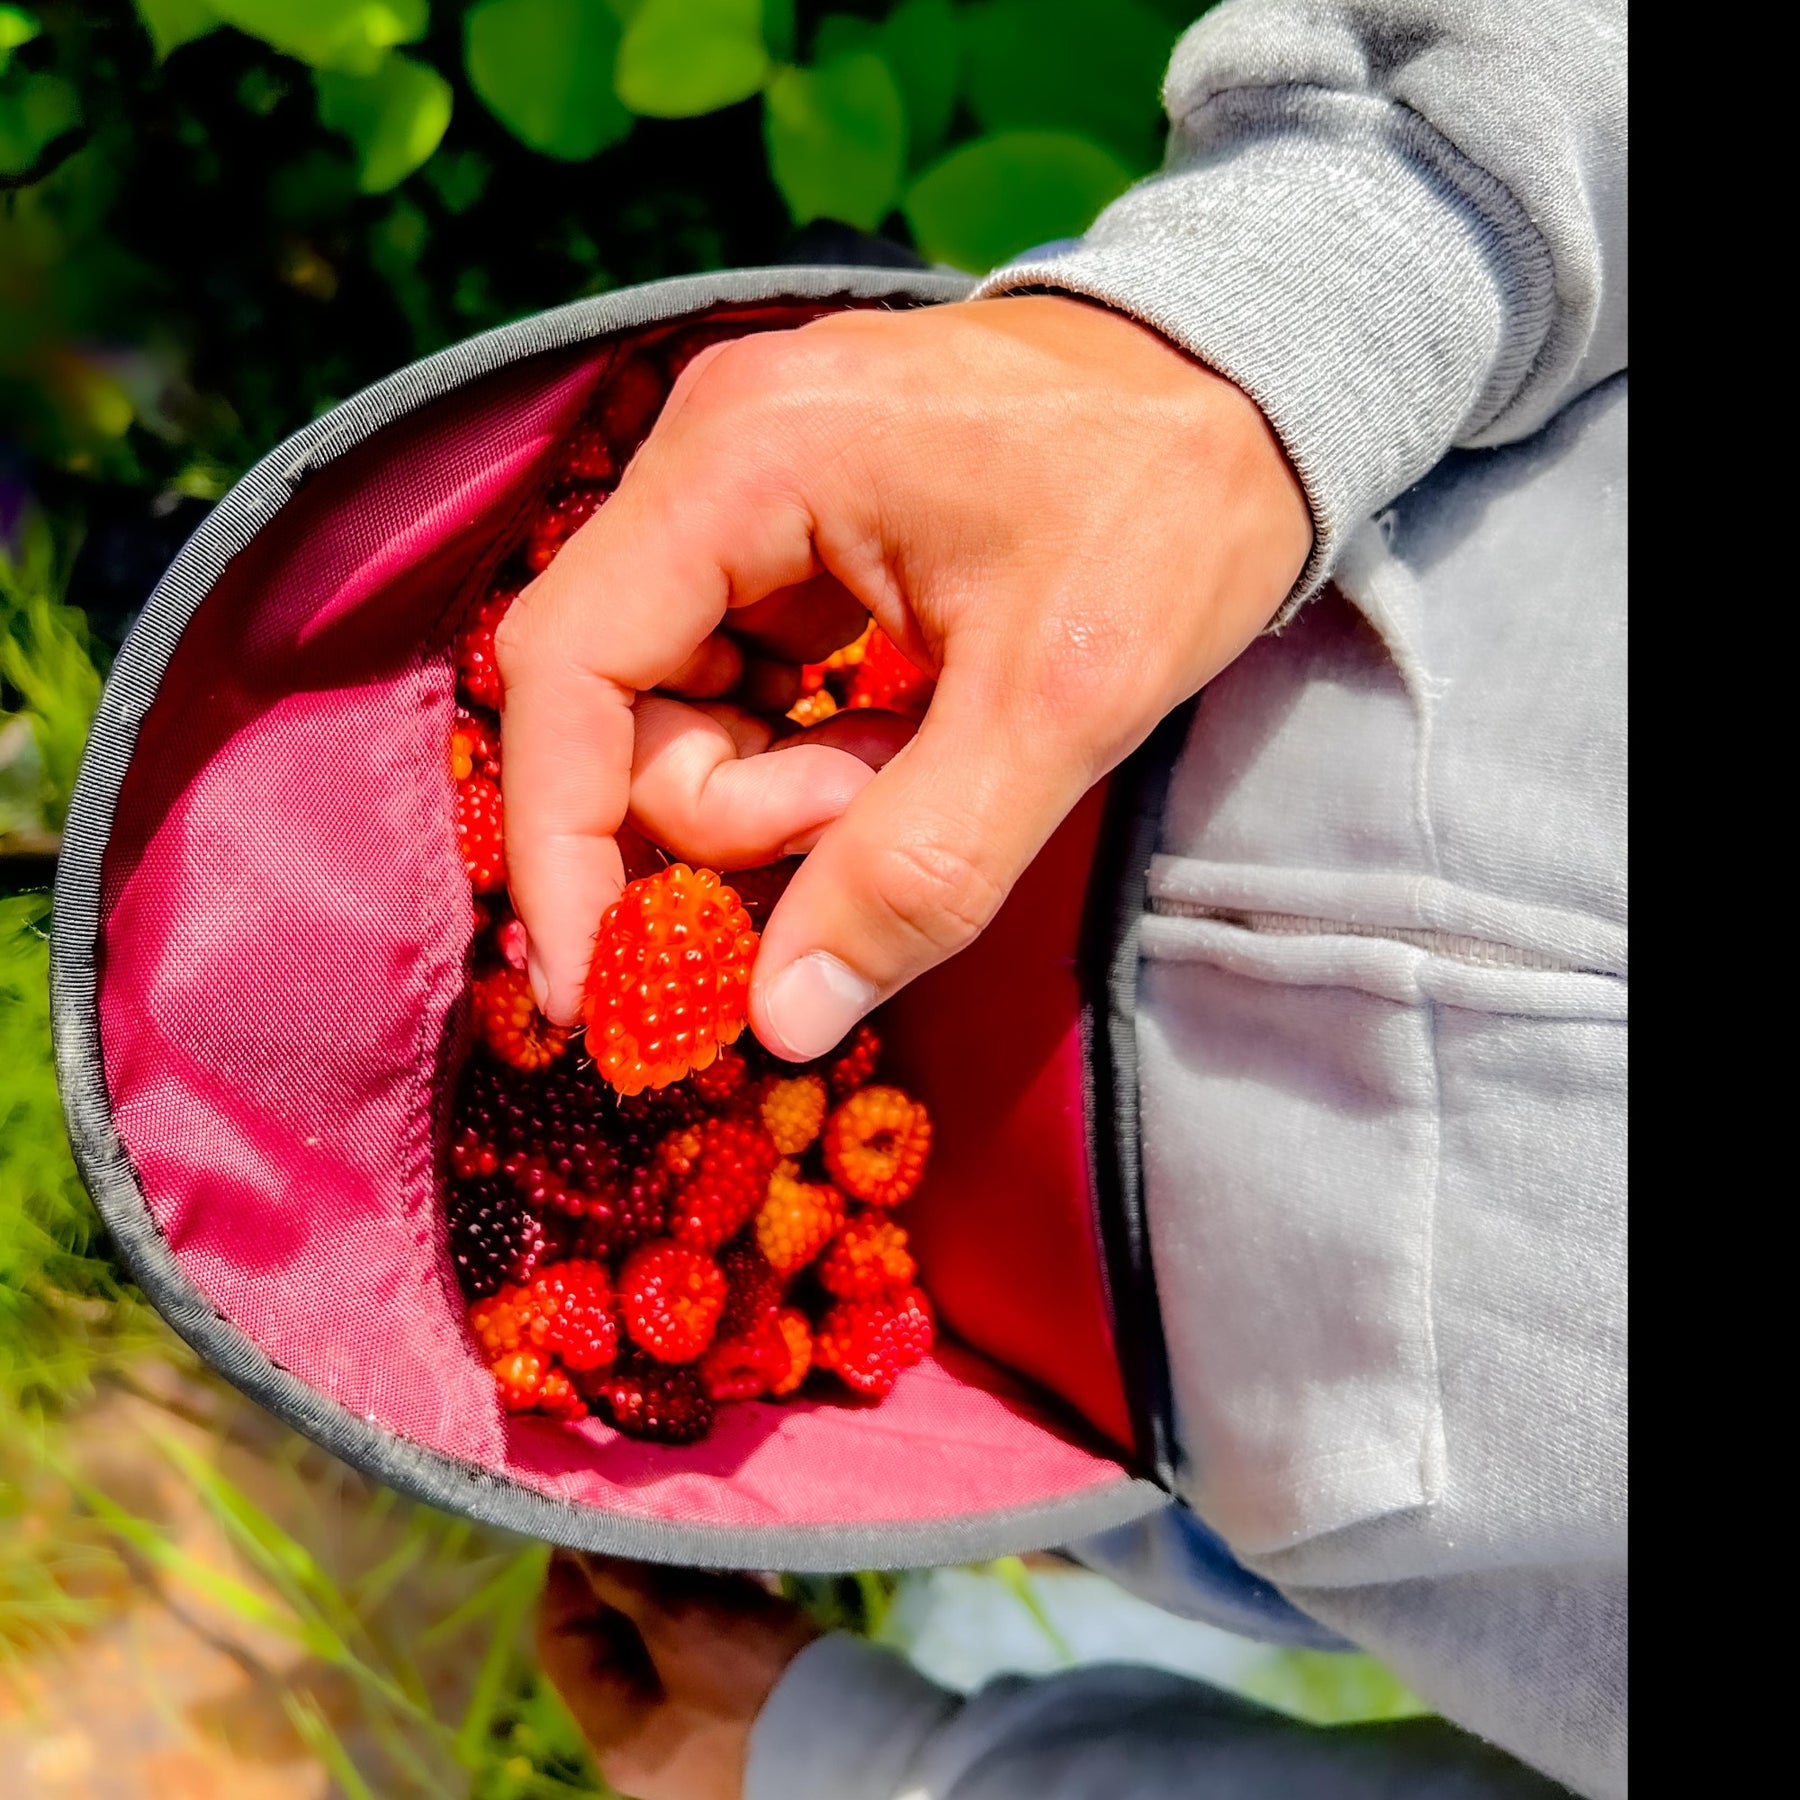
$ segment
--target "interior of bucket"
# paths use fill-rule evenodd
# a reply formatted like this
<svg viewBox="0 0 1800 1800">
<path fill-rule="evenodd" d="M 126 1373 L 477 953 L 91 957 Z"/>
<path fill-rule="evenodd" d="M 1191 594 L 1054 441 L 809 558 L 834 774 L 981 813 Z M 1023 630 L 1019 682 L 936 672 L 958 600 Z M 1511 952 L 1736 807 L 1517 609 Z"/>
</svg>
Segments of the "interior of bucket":
<svg viewBox="0 0 1800 1800">
<path fill-rule="evenodd" d="M 882 1016 L 893 1075 L 929 1105 L 937 1128 L 930 1170 L 904 1214 L 940 1316 L 938 1348 L 878 1405 L 813 1395 L 725 1406 L 704 1442 L 674 1447 L 625 1438 L 597 1416 L 573 1424 L 506 1413 L 465 1329 L 443 1225 L 445 1105 L 466 1045 L 471 896 L 456 842 L 445 752 L 454 701 L 451 644 L 472 580 L 533 496 L 560 439 L 626 356 L 802 322 L 822 309 L 813 304 L 722 311 L 528 358 L 411 412 L 310 476 L 201 601 L 146 712 L 104 865 L 100 1006 L 105 1075 L 118 1127 L 156 1222 L 190 1280 L 273 1361 L 347 1409 L 408 1441 L 565 1500 L 635 1517 L 739 1528 L 925 1521 L 1040 1505 L 1118 1481 L 1127 1426 L 1089 1197 L 1075 955 L 1100 796 L 1072 815 L 982 941 L 917 984 Z"/>
</svg>

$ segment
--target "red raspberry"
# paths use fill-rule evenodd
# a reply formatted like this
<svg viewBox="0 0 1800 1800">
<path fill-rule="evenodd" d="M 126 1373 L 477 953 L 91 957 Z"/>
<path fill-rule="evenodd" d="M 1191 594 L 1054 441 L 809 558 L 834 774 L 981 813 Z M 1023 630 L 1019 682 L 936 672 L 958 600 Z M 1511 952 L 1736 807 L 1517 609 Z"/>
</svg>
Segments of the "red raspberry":
<svg viewBox="0 0 1800 1800">
<path fill-rule="evenodd" d="M 540 1218 L 525 1206 L 506 1182 L 489 1178 L 451 1186 L 445 1205 L 451 1264 L 464 1294 L 471 1299 L 487 1298 L 508 1284 L 526 1282 L 546 1256 L 545 1234 Z"/>
<path fill-rule="evenodd" d="M 711 1342 L 726 1299 L 726 1280 L 715 1259 L 703 1252 L 666 1238 L 640 1246 L 626 1261 L 618 1279 L 624 1319 L 629 1336 L 642 1349 L 662 1363 L 688 1363 L 699 1357 Z"/>
<path fill-rule="evenodd" d="M 498 784 L 485 775 L 473 774 L 455 786 L 455 816 L 458 844 L 472 888 L 479 893 L 503 889 L 506 882 L 502 795 Z"/>
<path fill-rule="evenodd" d="M 865 1023 L 858 1025 L 849 1043 L 828 1066 L 827 1074 L 833 1098 L 842 1099 L 871 1080 L 876 1072 L 881 1052 L 880 1040 L 873 1028 Z"/>
<path fill-rule="evenodd" d="M 587 1405 L 564 1371 L 548 1356 L 533 1350 L 518 1350 L 505 1355 L 491 1365 L 506 1410 L 513 1412 L 536 1411 L 567 1420 L 577 1420 L 587 1415 Z"/>
<path fill-rule="evenodd" d="M 850 1219 L 820 1258 L 817 1278 L 828 1293 L 845 1300 L 873 1300 L 903 1292 L 916 1281 L 917 1263 L 908 1248 L 908 1232 L 881 1213 L 872 1211 Z"/>
<path fill-rule="evenodd" d="M 715 1249 L 738 1231 L 763 1202 L 779 1156 L 762 1125 L 752 1117 L 725 1114 L 671 1135 L 658 1153 L 675 1186 L 668 1212 L 668 1233 L 679 1241 L 704 1250 Z"/>
<path fill-rule="evenodd" d="M 538 1010 L 526 974 L 504 966 L 476 976 L 471 986 L 477 1027 L 490 1052 L 515 1068 L 530 1071 L 545 1068 L 564 1053 L 570 1033 L 549 1023 Z"/>
<path fill-rule="evenodd" d="M 845 1209 L 842 1195 L 830 1185 L 804 1182 L 798 1178 L 798 1164 L 785 1161 L 768 1182 L 767 1197 L 755 1217 L 755 1237 L 758 1248 L 777 1273 L 788 1277 L 812 1260 L 844 1225 Z"/>
<path fill-rule="evenodd" d="M 753 1244 L 741 1241 L 726 1248 L 718 1258 L 727 1281 L 727 1301 L 717 1329 L 720 1336 L 743 1336 L 780 1310 L 783 1287 L 782 1279 Z"/>
<path fill-rule="evenodd" d="M 848 708 L 874 708 L 919 718 L 924 713 L 934 687 L 934 678 L 915 668 L 886 634 L 876 627 L 860 664 L 855 668 L 843 704 Z"/>
<path fill-rule="evenodd" d="M 745 1333 L 729 1338 L 717 1336 L 698 1364 L 700 1375 L 713 1401 L 753 1399 L 768 1392 L 790 1372 L 793 1355 L 777 1314 L 772 1313 Z"/>
<path fill-rule="evenodd" d="M 700 1374 L 691 1368 L 639 1364 L 588 1384 L 590 1393 L 603 1401 L 617 1429 L 629 1436 L 674 1444 L 690 1443 L 705 1437 L 712 1425 L 713 1407 Z"/>
<path fill-rule="evenodd" d="M 611 1364 L 619 1346 L 612 1287 L 605 1265 L 585 1259 L 543 1265 L 527 1283 L 506 1286 L 491 1298 L 478 1301 L 469 1309 L 469 1328 L 491 1364 L 517 1350 L 530 1350 L 558 1358 L 569 1368 L 588 1371 Z"/>
<path fill-rule="evenodd" d="M 827 1088 L 825 1078 L 815 1073 L 806 1073 L 788 1078 L 773 1077 L 763 1085 L 760 1102 L 760 1115 L 766 1131 L 783 1156 L 798 1156 L 816 1140 L 822 1127 L 827 1109 Z"/>
<path fill-rule="evenodd" d="M 495 657 L 494 638 L 498 626 L 520 591 L 519 584 L 497 576 L 455 643 L 455 657 L 458 680 L 466 698 L 492 710 L 500 707 L 502 687 Z"/>
<path fill-rule="evenodd" d="M 922 1291 L 913 1287 L 896 1300 L 841 1301 L 830 1309 L 818 1328 L 813 1352 L 818 1365 L 831 1370 L 857 1392 L 879 1398 L 890 1392 L 901 1372 L 921 1361 L 931 1348 L 935 1332 L 929 1303 Z"/>
<path fill-rule="evenodd" d="M 582 524 L 595 514 L 609 496 L 605 488 L 582 486 L 557 491 L 548 498 L 528 526 L 523 547 L 523 560 L 534 573 L 543 573 Z"/>
<path fill-rule="evenodd" d="M 720 1048 L 714 1061 L 704 1069 L 695 1069 L 689 1075 L 687 1084 L 696 1095 L 709 1106 L 722 1107 L 742 1091 L 748 1079 L 749 1069 L 748 1061 L 741 1051 L 729 1046 Z"/>
<path fill-rule="evenodd" d="M 736 1041 L 745 1022 L 750 971 L 759 941 L 736 894 L 713 872 L 677 863 L 655 875 L 630 883 L 602 918 L 583 998 L 590 1052 L 607 1080 L 622 1094 L 635 1095 L 647 1087 L 661 1087 L 711 1063 L 719 1046 Z"/>
<path fill-rule="evenodd" d="M 461 706 L 455 710 L 450 739 L 450 762 L 453 779 L 460 782 L 477 773 L 497 782 L 500 777 L 500 735 L 497 722 Z"/>
<path fill-rule="evenodd" d="M 930 1147 L 931 1125 L 925 1107 L 902 1090 L 891 1086 L 870 1086 L 850 1095 L 829 1118 L 823 1136 L 823 1159 L 832 1177 L 848 1194 L 871 1205 L 894 1206 L 906 1200 L 918 1186 Z"/>
</svg>

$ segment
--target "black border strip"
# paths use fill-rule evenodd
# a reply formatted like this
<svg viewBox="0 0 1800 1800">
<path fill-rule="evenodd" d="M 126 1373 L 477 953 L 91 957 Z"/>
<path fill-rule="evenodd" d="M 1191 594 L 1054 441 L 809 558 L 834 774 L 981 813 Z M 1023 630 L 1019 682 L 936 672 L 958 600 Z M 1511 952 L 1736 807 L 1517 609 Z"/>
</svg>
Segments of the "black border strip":
<svg viewBox="0 0 1800 1800">
<path fill-rule="evenodd" d="M 1143 1516 L 1168 1502 L 1161 1488 L 1128 1475 L 1063 1501 L 966 1518 L 798 1528 L 695 1527 L 617 1515 L 567 1502 L 410 1443 L 353 1414 L 272 1361 L 238 1326 L 220 1316 L 186 1275 L 157 1227 L 114 1119 L 106 1083 L 97 1007 L 102 866 L 119 796 L 140 728 L 187 624 L 226 568 L 310 475 L 393 421 L 480 376 L 546 351 L 732 304 L 845 298 L 920 304 L 962 298 L 974 284 L 958 274 L 850 268 L 773 268 L 649 283 L 554 310 L 449 347 L 360 392 L 289 438 L 251 469 L 212 509 L 158 585 L 122 648 L 101 696 L 70 805 L 56 881 L 51 960 L 52 1027 L 61 1091 L 77 1165 L 128 1270 L 161 1314 L 198 1353 L 245 1394 L 358 1470 L 419 1500 L 528 1537 L 651 1561 L 816 1572 L 921 1566 L 981 1559 L 1067 1542 Z"/>
<path fill-rule="evenodd" d="M 1151 1254 L 1142 1174 L 1137 1036 L 1140 949 L 1150 871 L 1173 767 L 1187 739 L 1198 697 L 1166 716 L 1111 779 L 1096 848 L 1079 949 L 1086 1127 L 1090 1172 L 1108 1301 L 1139 1461 L 1154 1480 L 1172 1492 L 1175 1481 L 1175 1451 L 1169 1370 Z"/>
</svg>

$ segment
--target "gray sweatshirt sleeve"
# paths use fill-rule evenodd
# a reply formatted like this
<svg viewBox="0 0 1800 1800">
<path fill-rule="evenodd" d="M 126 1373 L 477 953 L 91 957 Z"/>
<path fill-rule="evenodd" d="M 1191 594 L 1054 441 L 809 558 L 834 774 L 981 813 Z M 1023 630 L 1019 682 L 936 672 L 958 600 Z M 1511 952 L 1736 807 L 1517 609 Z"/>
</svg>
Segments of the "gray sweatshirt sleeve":
<svg viewBox="0 0 1800 1800">
<path fill-rule="evenodd" d="M 1003 268 L 982 285 L 984 295 L 1048 288 L 1086 295 L 1145 321 L 1247 390 L 1271 420 L 1307 492 L 1315 523 L 1315 550 L 1282 617 L 1325 580 L 1346 533 L 1420 478 L 1450 447 L 1497 445 L 1529 435 L 1570 399 L 1626 366 L 1626 6 L 1614 0 L 1227 0 L 1180 39 L 1164 88 L 1172 135 L 1165 170 L 1116 201 L 1072 251 Z"/>
<path fill-rule="evenodd" d="M 1181 1677 L 1141 1667 L 1097 1666 L 1033 1680 L 1005 1677 L 963 1701 L 928 1682 L 895 1654 L 847 1637 L 832 1635 L 803 1651 L 775 1691 L 753 1730 L 744 1800 L 1111 1800 L 1397 1800 L 1546 1800 L 1565 1791 L 1439 1720 L 1324 1730 L 1308 1727 Z"/>
</svg>

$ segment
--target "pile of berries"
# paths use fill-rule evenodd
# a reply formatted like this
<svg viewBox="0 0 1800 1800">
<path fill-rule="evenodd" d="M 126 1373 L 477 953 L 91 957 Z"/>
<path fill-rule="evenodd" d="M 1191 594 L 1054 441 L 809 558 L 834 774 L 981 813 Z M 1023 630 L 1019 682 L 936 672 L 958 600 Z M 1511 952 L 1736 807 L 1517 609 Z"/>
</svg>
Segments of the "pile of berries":
<svg viewBox="0 0 1800 1800">
<path fill-rule="evenodd" d="M 802 693 L 787 716 L 798 724 L 811 726 L 845 709 L 872 708 L 922 718 L 934 688 L 933 678 L 915 666 L 872 619 L 859 637 L 821 662 L 802 666 Z"/>
<path fill-rule="evenodd" d="M 509 1410 L 574 1420 L 596 1412 L 626 1434 L 677 1444 L 704 1438 L 720 1404 L 813 1391 L 879 1398 L 932 1348 L 934 1322 L 898 1210 L 917 1189 L 930 1151 L 931 1122 L 918 1100 L 879 1079 L 880 1040 L 866 1024 L 833 1055 L 807 1066 L 771 1060 L 744 1030 L 758 929 L 794 866 L 789 863 L 730 877 L 672 862 L 639 839 L 625 844 L 629 885 L 600 922 L 578 1030 L 554 1026 L 538 1011 L 525 970 L 524 932 L 506 897 L 495 632 L 515 596 L 607 498 L 693 346 L 681 340 L 626 360 L 561 446 L 550 485 L 470 611 L 455 647 L 458 693 L 449 751 L 456 826 L 476 911 L 469 994 L 474 1046 L 456 1087 L 447 1160 L 446 1221 L 452 1266 L 468 1303 L 467 1326 Z M 922 705 L 929 684 L 875 629 L 805 677 L 818 707 Z"/>
</svg>

